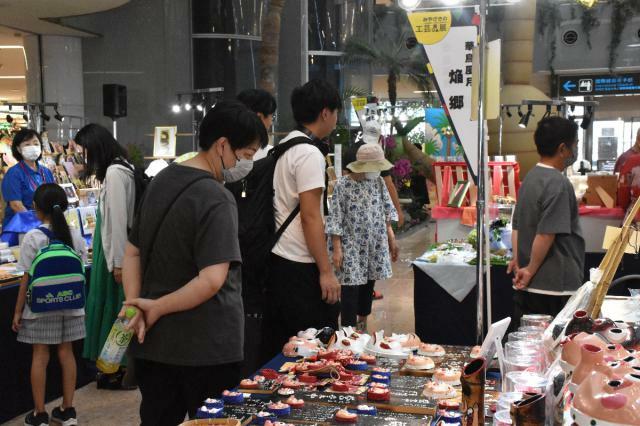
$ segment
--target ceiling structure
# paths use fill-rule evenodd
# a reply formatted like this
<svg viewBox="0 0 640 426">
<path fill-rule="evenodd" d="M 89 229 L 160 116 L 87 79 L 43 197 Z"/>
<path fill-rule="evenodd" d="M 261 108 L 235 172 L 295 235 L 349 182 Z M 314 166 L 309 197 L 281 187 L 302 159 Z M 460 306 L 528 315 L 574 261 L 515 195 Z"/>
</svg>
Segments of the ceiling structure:
<svg viewBox="0 0 640 426">
<path fill-rule="evenodd" d="M 119 7 L 129 2 L 131 0 L 31 0 L 27 1 L 21 0 L 0 0 L 0 25 L 20 31 L 35 34 L 73 36 L 86 37 L 95 35 L 81 30 L 62 25 L 55 21 L 59 18 L 82 15 L 101 12 Z"/>
<path fill-rule="evenodd" d="M 58 23 L 59 18 L 82 15 L 106 11 L 127 4 L 130 0 L 0 0 L 0 101 L 13 102 L 26 102 L 26 76 L 28 65 L 23 45 L 23 35 L 42 35 L 72 36 L 81 37 L 93 37 L 97 35 Z M 0 120 L 4 118 L 6 108 L 2 108 Z"/>
</svg>

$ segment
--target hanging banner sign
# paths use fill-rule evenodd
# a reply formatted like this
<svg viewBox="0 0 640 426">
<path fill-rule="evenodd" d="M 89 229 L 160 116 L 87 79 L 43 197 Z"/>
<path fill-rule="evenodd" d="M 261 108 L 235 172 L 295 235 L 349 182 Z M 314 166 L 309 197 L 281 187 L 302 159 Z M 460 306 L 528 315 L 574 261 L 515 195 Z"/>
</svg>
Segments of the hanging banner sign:
<svg viewBox="0 0 640 426">
<path fill-rule="evenodd" d="M 448 116 L 451 126 L 456 138 L 462 145 L 465 158 L 474 181 L 476 180 L 478 159 L 478 121 L 471 121 L 472 98 L 473 50 L 477 43 L 477 27 L 472 24 L 469 16 L 463 17 L 453 16 L 451 10 L 441 11 L 417 12 L 408 14 L 417 41 L 423 45 L 429 62 L 427 67 L 433 78 L 442 103 Z"/>
<path fill-rule="evenodd" d="M 367 97 L 351 97 L 351 103 L 354 109 L 359 120 L 361 125 L 363 125 L 365 120 L 365 108 L 367 104 Z"/>
</svg>

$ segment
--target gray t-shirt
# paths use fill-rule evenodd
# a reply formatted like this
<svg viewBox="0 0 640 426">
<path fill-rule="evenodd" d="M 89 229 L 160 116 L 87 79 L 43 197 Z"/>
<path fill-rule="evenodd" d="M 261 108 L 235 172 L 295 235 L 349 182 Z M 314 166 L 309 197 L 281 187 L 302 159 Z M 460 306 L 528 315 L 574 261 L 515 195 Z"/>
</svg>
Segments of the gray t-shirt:
<svg viewBox="0 0 640 426">
<path fill-rule="evenodd" d="M 204 268 L 217 264 L 231 262 L 231 266 L 225 283 L 213 298 L 190 310 L 164 316 L 147 332 L 144 343 L 140 345 L 133 339 L 130 350 L 134 357 L 173 365 L 194 366 L 206 366 L 237 362 L 243 360 L 243 309 L 241 293 L 240 252 L 237 234 L 237 208 L 233 196 L 219 183 L 214 180 L 205 171 L 175 164 L 166 168 L 154 178 L 145 192 L 143 204 L 128 240 L 140 250 L 142 272 L 148 266 L 142 282 L 141 297 L 155 299 L 180 289 L 195 277 Z M 179 192 L 182 193 L 169 211 L 160 230 L 162 215 Z M 196 177 L 208 176 L 185 189 L 185 185 Z M 151 241 L 157 232 L 154 247 L 150 248 Z"/>
<path fill-rule="evenodd" d="M 557 295 L 569 295 L 579 288 L 583 281 L 584 269 L 585 244 L 579 222 L 578 207 L 573 188 L 568 179 L 558 170 L 537 164 L 527 175 L 518 193 L 518 199 L 513 218 L 513 229 L 518 231 L 518 261 L 521 268 L 529 263 L 533 244 L 536 234 L 555 234 L 555 240 L 541 267 L 532 279 L 527 291 L 544 294 Z"/>
</svg>

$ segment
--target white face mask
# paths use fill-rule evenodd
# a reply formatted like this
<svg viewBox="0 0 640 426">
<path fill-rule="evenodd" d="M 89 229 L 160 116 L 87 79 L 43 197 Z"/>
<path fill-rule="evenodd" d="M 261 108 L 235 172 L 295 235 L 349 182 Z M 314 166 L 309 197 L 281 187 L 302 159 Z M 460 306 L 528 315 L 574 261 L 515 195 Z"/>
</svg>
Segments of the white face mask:
<svg viewBox="0 0 640 426">
<path fill-rule="evenodd" d="M 31 145 L 29 146 L 25 146 L 20 149 L 20 151 L 24 159 L 28 161 L 35 161 L 40 157 L 41 153 L 41 147 L 39 146 L 35 146 Z"/>
<path fill-rule="evenodd" d="M 365 179 L 370 180 L 375 180 L 379 178 L 381 174 L 379 173 L 381 172 L 365 172 Z"/>
<path fill-rule="evenodd" d="M 240 181 L 246 177 L 251 171 L 253 167 L 253 160 L 249 160 L 242 158 L 238 158 L 236 155 L 236 163 L 233 167 L 227 168 L 224 164 L 224 160 L 221 156 L 223 169 L 222 171 L 223 177 L 224 182 L 231 183 Z"/>
</svg>

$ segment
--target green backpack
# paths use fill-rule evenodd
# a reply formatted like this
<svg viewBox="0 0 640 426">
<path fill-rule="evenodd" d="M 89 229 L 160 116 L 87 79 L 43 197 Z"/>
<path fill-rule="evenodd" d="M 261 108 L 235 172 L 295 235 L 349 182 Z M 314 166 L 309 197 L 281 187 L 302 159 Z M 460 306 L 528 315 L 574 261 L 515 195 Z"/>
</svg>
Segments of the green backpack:
<svg viewBox="0 0 640 426">
<path fill-rule="evenodd" d="M 38 313 L 62 310 L 83 308 L 85 304 L 85 285 L 86 281 L 84 265 L 82 259 L 72 248 L 57 240 L 51 231 L 44 227 L 37 228 L 49 238 L 49 245 L 41 249 L 36 256 L 29 271 L 28 302 L 32 312 Z"/>
</svg>

